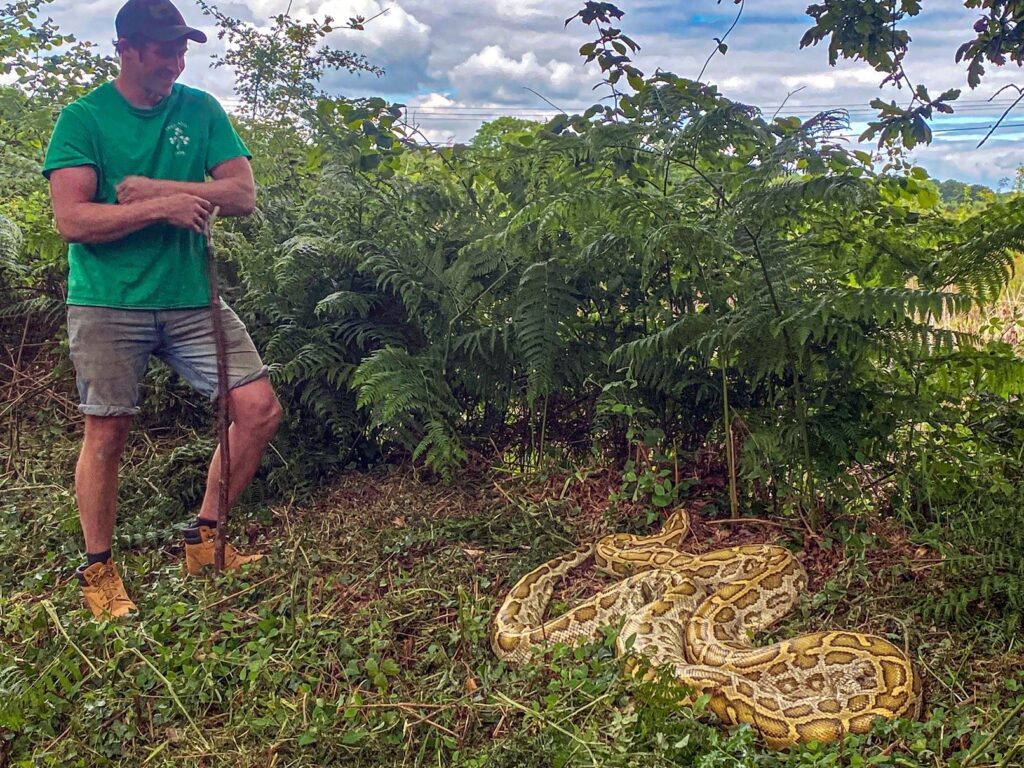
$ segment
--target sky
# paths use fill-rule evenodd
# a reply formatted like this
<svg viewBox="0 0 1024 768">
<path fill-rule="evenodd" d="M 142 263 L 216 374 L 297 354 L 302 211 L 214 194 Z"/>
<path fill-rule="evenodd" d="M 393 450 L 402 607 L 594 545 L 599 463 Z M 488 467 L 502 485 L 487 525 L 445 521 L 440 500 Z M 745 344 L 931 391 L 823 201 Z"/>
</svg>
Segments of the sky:
<svg viewBox="0 0 1024 768">
<path fill-rule="evenodd" d="M 605 95 L 596 65 L 585 66 L 578 47 L 595 37 L 595 31 L 575 21 L 565 28 L 564 22 L 585 4 L 579 0 L 291 0 L 290 14 L 301 19 L 331 17 L 343 23 L 351 16 L 377 17 L 362 31 L 339 29 L 327 38 L 332 46 L 360 53 L 387 72 L 381 77 L 330 72 L 322 83 L 327 91 L 348 96 L 376 95 L 408 105 L 408 118 L 433 142 L 467 141 L 482 122 L 505 114 L 542 120 L 556 114 L 551 104 L 569 113 L 582 111 Z M 728 52 L 712 58 L 702 79 L 715 83 L 726 97 L 759 107 L 769 118 L 785 103 L 781 113 L 808 117 L 823 109 L 840 107 L 850 110 L 852 145 L 873 114 L 868 102 L 879 96 L 906 105 L 908 92 L 878 85 L 883 77 L 862 63 L 844 61 L 830 68 L 825 44 L 800 50 L 799 41 L 811 22 L 805 14 L 806 0 L 746 0 L 739 22 L 727 39 Z M 979 13 L 963 8 L 963 0 L 924 0 L 922 14 L 907 24 L 912 40 L 905 68 L 913 81 L 925 84 L 933 95 L 953 86 L 963 90 L 956 114 L 933 121 L 934 143 L 912 155 L 936 179 L 954 178 L 997 188 L 1024 163 L 1024 102 L 979 150 L 978 143 L 1017 93 L 998 89 L 1022 78 L 1016 64 L 990 69 L 979 89 L 967 88 L 965 68 L 953 60 L 957 47 L 972 36 L 971 26 Z M 691 79 L 697 77 L 713 48 L 735 20 L 738 7 L 730 0 L 620 0 L 615 4 L 625 12 L 620 28 L 641 46 L 633 62 L 648 74 L 660 68 Z M 207 45 L 192 44 L 182 82 L 211 91 L 230 109 L 237 106 L 230 70 L 211 67 L 211 56 L 224 50 L 212 20 L 191 0 L 175 0 L 189 24 L 207 30 Z M 56 0 L 44 10 L 64 31 L 99 44 L 99 52 L 112 54 L 113 19 L 123 0 Z M 217 3 L 222 12 L 263 28 L 270 17 L 290 8 L 286 0 Z"/>
</svg>

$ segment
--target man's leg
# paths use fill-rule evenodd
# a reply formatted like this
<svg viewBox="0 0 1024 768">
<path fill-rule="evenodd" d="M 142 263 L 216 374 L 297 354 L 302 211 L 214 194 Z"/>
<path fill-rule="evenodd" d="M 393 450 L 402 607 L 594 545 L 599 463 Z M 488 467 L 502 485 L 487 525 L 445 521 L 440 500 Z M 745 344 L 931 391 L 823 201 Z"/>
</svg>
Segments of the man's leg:
<svg viewBox="0 0 1024 768">
<path fill-rule="evenodd" d="M 243 490 L 247 487 L 260 463 L 263 455 L 281 420 L 282 410 L 268 378 L 264 377 L 229 391 L 229 410 L 231 421 L 228 435 L 231 461 L 228 495 L 229 507 L 233 505 Z M 220 477 L 220 448 L 215 451 L 208 473 L 207 485 L 199 516 L 200 520 L 216 522 Z"/>
<path fill-rule="evenodd" d="M 77 383 L 81 400 L 80 410 L 85 414 L 85 436 L 76 469 L 76 493 L 88 560 L 76 572 L 87 605 L 96 617 L 124 615 L 136 609 L 125 590 L 110 552 L 116 513 L 119 465 L 133 414 L 137 412 L 138 386 L 156 341 L 153 312 L 73 305 L 68 307 L 68 330 L 70 354 L 75 366 Z"/>
<path fill-rule="evenodd" d="M 247 384 L 241 385 L 229 392 L 229 408 L 232 421 L 228 435 L 231 457 L 231 467 L 228 503 L 230 507 L 249 483 L 259 464 L 264 451 L 276 429 L 281 417 L 281 409 L 268 379 L 262 377 Z M 208 474 L 208 481 L 203 503 L 194 527 L 185 530 L 185 570 L 195 576 L 214 563 L 215 535 L 220 477 L 220 449 L 215 452 Z M 260 559 L 260 554 L 242 555 L 230 543 L 226 543 L 224 553 L 224 568 L 230 570 Z"/>
<path fill-rule="evenodd" d="M 85 436 L 76 467 L 76 495 L 87 554 L 87 561 L 76 572 L 86 604 L 96 618 L 119 617 L 135 611 L 136 607 L 127 594 L 111 555 L 111 546 L 116 513 L 119 465 L 130 426 L 131 416 L 98 416 L 86 415 Z"/>
<path fill-rule="evenodd" d="M 119 465 L 130 427 L 131 416 L 87 416 L 85 418 L 85 437 L 76 467 L 76 494 L 80 517 L 87 553 L 95 555 L 110 550 L 115 521 L 118 484 Z"/>
<path fill-rule="evenodd" d="M 228 502 L 230 507 L 249 483 L 280 421 L 282 411 L 267 375 L 267 371 L 244 325 L 235 313 L 222 300 L 220 308 L 225 337 L 225 347 L 229 390 L 227 394 L 231 421 L 228 437 L 231 455 L 231 466 Z M 217 389 L 217 358 L 212 319 L 209 310 L 178 310 L 159 313 L 163 325 L 164 343 L 157 353 L 201 392 L 213 396 Z M 220 456 L 217 450 L 211 462 L 204 499 L 195 523 L 184 531 L 185 545 L 185 568 L 189 574 L 198 574 L 213 563 L 214 544 L 220 477 Z M 224 567 L 231 570 L 261 557 L 259 555 L 241 555 L 229 544 L 225 544 Z"/>
</svg>

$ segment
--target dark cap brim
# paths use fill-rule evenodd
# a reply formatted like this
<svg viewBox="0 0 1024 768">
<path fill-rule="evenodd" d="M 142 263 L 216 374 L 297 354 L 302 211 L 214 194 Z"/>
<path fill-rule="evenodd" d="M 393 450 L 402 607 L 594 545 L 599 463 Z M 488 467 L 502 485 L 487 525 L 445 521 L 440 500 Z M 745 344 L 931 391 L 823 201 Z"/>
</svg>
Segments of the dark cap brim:
<svg viewBox="0 0 1024 768">
<path fill-rule="evenodd" d="M 147 29 L 144 33 L 145 37 L 155 42 L 167 42 L 184 38 L 192 40 L 199 43 L 207 43 L 207 36 L 203 32 L 197 29 L 182 25 Z"/>
</svg>

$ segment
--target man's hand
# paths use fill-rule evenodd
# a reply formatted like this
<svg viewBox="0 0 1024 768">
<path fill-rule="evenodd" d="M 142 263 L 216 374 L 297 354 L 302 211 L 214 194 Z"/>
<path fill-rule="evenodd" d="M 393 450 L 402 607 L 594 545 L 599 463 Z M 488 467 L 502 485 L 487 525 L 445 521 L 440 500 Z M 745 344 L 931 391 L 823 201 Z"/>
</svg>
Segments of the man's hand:
<svg viewBox="0 0 1024 768">
<path fill-rule="evenodd" d="M 245 216 L 253 211 L 255 203 L 255 187 L 251 167 L 247 157 L 241 156 L 223 161 L 208 171 L 212 180 L 200 182 L 187 182 L 133 175 L 125 176 L 115 188 L 117 201 L 121 205 L 146 203 L 164 209 L 164 201 L 175 195 L 184 194 L 194 195 L 220 208 L 220 214 L 224 216 Z"/>
<path fill-rule="evenodd" d="M 202 235 L 206 232 L 207 223 L 213 209 L 212 203 L 200 197 L 186 193 L 178 193 L 161 199 L 163 209 L 162 218 L 171 225 L 191 230 Z"/>
<path fill-rule="evenodd" d="M 116 195 L 118 203 L 125 204 L 136 203 L 168 195 L 167 191 L 162 185 L 161 181 L 142 176 L 132 176 L 125 177 L 116 187 Z"/>
</svg>

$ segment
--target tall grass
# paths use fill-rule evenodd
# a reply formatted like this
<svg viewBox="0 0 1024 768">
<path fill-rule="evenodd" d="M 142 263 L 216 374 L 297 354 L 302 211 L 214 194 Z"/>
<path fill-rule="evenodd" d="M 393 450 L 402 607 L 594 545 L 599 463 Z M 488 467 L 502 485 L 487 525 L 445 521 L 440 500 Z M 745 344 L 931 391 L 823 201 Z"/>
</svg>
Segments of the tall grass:
<svg viewBox="0 0 1024 768">
<path fill-rule="evenodd" d="M 998 298 L 989 305 L 973 307 L 969 312 L 960 313 L 948 318 L 944 324 L 948 328 L 973 335 L 982 343 L 993 341 L 1000 341 L 1011 345 L 1019 356 L 1024 352 L 1024 254 L 1017 254 L 1014 260 L 1012 276 Z"/>
</svg>

